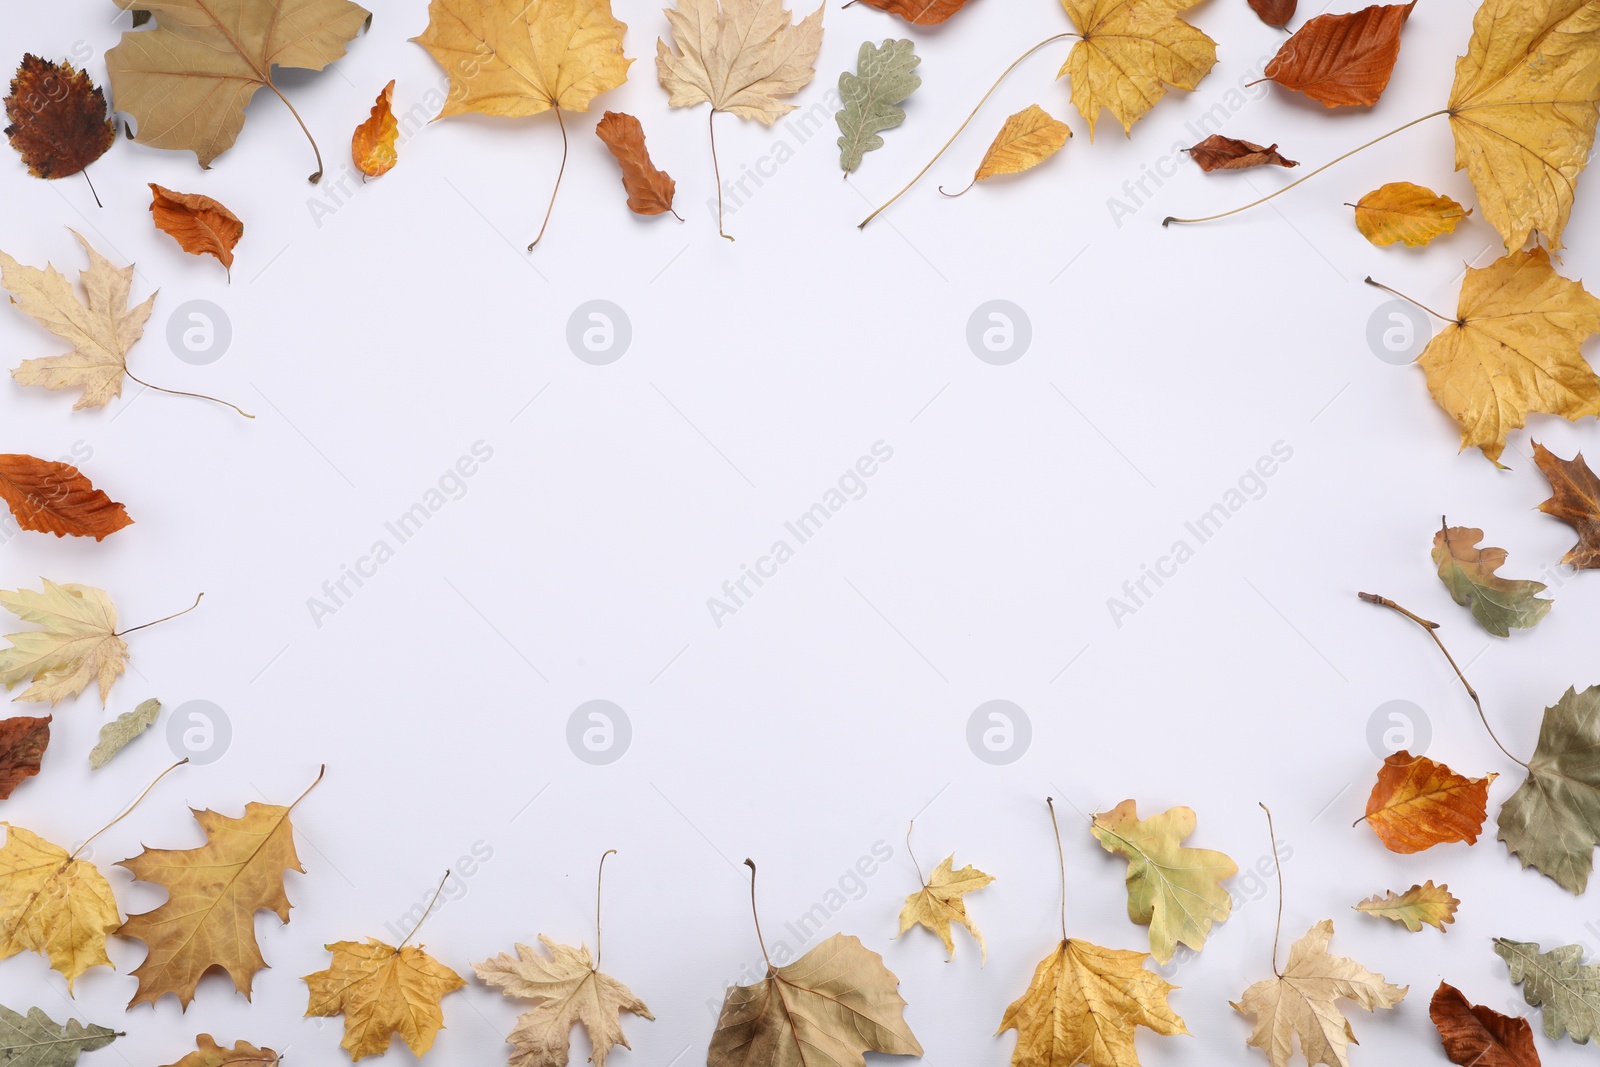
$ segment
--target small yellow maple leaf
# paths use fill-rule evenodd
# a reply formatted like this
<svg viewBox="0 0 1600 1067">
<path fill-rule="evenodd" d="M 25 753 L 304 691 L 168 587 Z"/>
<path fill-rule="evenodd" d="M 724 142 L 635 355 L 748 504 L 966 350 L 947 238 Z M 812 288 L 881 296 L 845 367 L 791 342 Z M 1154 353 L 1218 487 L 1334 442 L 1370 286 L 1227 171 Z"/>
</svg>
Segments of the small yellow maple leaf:
<svg viewBox="0 0 1600 1067">
<path fill-rule="evenodd" d="M 466 984 L 460 976 L 416 946 L 395 947 L 369 937 L 366 943 L 342 941 L 324 946 L 333 955 L 329 968 L 304 977 L 310 991 L 306 1017 L 345 1016 L 345 1029 L 341 1044 L 354 1060 L 385 1053 L 397 1033 L 417 1057 L 427 1053 L 443 1024 L 442 997 Z"/>
<path fill-rule="evenodd" d="M 949 957 L 953 957 L 952 923 L 964 926 L 979 944 L 983 957 L 986 962 L 986 946 L 983 936 L 966 911 L 964 896 L 983 888 L 994 881 L 993 877 L 969 865 L 957 871 L 953 868 L 954 857 L 952 853 L 938 865 L 922 888 L 906 897 L 900 916 L 900 928 L 896 938 L 917 925 L 923 926 L 939 937 Z"/>
<path fill-rule="evenodd" d="M 0 605 L 24 620 L 40 625 L 42 629 L 7 635 L 13 646 L 0 651 L 0 684 L 9 689 L 25 679 L 33 682 L 16 700 L 56 703 L 80 693 L 92 682 L 97 682 L 103 707 L 114 682 L 126 669 L 127 645 L 117 633 L 117 612 L 105 591 L 77 584 L 58 584 L 44 579 L 42 591 L 21 590 L 0 591 Z"/>
<path fill-rule="evenodd" d="M 476 976 L 508 997 L 532 1000 L 536 1007 L 522 1014 L 506 1040 L 513 1046 L 512 1067 L 565 1067 L 569 1058 L 569 1036 L 573 1026 L 582 1025 L 591 1042 L 591 1063 L 603 1067 L 611 1049 L 618 1044 L 631 1049 L 619 1021 L 623 1011 L 651 1020 L 655 1018 L 644 1003 L 619 981 L 597 970 L 585 945 L 573 948 L 540 935 L 539 939 L 549 952 L 548 958 L 526 944 L 515 944 L 516 955 L 502 954 L 473 965 Z"/>
<path fill-rule="evenodd" d="M 1415 885 L 1400 895 L 1388 890 L 1383 896 L 1375 895 L 1354 906 L 1354 910 L 1402 923 L 1411 933 L 1419 932 L 1424 922 L 1442 931 L 1446 925 L 1453 922 L 1460 902 L 1448 889 L 1446 885 L 1436 885 L 1430 880 L 1423 884 Z"/>
<path fill-rule="evenodd" d="M 1210 37 L 1177 16 L 1200 0 L 1061 0 L 1081 38 L 1074 45 L 1057 77 L 1069 77 L 1073 103 L 1089 124 L 1092 141 L 1100 109 L 1108 109 L 1127 131 L 1165 95 L 1169 87 L 1193 91 L 1216 63 L 1216 44 Z"/>
<path fill-rule="evenodd" d="M 75 857 L 66 850 L 22 828 L 0 822 L 6 828 L 6 843 L 0 850 L 0 960 L 27 950 L 47 956 L 51 967 L 66 978 L 70 992 L 76 977 L 95 966 L 113 966 L 105 950 L 106 936 L 121 925 L 117 906 L 109 883 L 93 864 Z"/>
</svg>

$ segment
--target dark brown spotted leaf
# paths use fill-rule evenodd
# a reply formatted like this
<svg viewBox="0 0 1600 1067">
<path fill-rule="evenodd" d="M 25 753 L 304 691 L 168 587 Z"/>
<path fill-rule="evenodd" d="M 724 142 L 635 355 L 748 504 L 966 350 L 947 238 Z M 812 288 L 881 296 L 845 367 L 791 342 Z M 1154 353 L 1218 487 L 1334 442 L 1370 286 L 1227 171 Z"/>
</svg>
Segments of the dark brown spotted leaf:
<svg viewBox="0 0 1600 1067">
<path fill-rule="evenodd" d="M 1264 147 L 1249 141 L 1213 134 L 1187 150 L 1194 161 L 1206 172 L 1218 170 L 1236 170 L 1269 164 L 1285 167 L 1294 167 L 1299 165 L 1297 161 L 1287 159 L 1277 152 L 1277 143 Z"/>
<path fill-rule="evenodd" d="M 50 180 L 79 173 L 107 151 L 115 139 L 115 127 L 109 119 L 104 94 L 86 75 L 67 62 L 55 63 L 31 54 L 25 54 L 4 101 L 8 125 L 4 132 L 33 176 Z"/>
</svg>

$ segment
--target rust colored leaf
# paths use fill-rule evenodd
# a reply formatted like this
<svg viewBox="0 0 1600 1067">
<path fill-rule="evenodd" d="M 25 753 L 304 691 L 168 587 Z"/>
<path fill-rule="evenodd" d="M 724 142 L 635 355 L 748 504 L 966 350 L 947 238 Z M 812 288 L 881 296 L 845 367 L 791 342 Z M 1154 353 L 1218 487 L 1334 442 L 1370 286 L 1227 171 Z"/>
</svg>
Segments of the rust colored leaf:
<svg viewBox="0 0 1600 1067">
<path fill-rule="evenodd" d="M 6 799 L 22 781 L 39 773 L 42 756 L 49 744 L 51 716 L 39 717 L 19 716 L 0 720 L 0 800 Z"/>
<path fill-rule="evenodd" d="M 1264 70 L 1265 77 L 1289 89 L 1300 92 L 1330 107 L 1374 105 L 1388 84 L 1399 51 L 1401 31 L 1416 0 L 1406 5 L 1374 5 L 1349 14 L 1321 15 L 1306 23 L 1285 42 Z"/>
<path fill-rule="evenodd" d="M 133 522 L 122 505 L 94 487 L 88 478 L 72 465 L 19 454 L 2 454 L 0 458 L 0 494 L 23 529 L 56 534 L 93 537 L 98 541 Z"/>
<path fill-rule="evenodd" d="M 4 101 L 8 125 L 4 132 L 32 175 L 46 180 L 78 174 L 107 151 L 115 139 L 115 127 L 107 115 L 107 104 L 102 90 L 93 85 L 86 73 L 75 69 L 69 62 L 55 63 L 31 54 L 25 54 Z"/>
<path fill-rule="evenodd" d="M 397 162 L 396 142 L 398 135 L 398 125 L 392 110 L 392 103 L 395 80 L 391 79 L 376 99 L 368 118 L 357 127 L 352 138 L 352 158 L 357 168 L 367 177 L 378 177 L 388 172 Z"/>
<path fill-rule="evenodd" d="M 1562 460 L 1538 443 L 1534 441 L 1534 459 L 1550 484 L 1553 495 L 1538 506 L 1540 510 L 1570 525 L 1578 534 L 1578 541 L 1560 561 L 1578 569 L 1600 568 L 1600 481 L 1579 452 L 1572 460 Z"/>
<path fill-rule="evenodd" d="M 210 254 L 219 260 L 230 273 L 234 258 L 233 250 L 244 232 L 243 223 L 231 210 L 213 198 L 201 194 L 179 193 L 150 182 L 153 197 L 150 209 L 157 227 L 175 238 L 184 251 L 194 255 Z"/>
<path fill-rule="evenodd" d="M 1206 172 L 1218 170 L 1238 170 L 1264 165 L 1274 165 L 1291 168 L 1299 165 L 1297 161 L 1287 159 L 1277 152 L 1277 143 L 1265 147 L 1246 140 L 1231 138 L 1213 134 L 1187 150 L 1194 161 Z"/>
<path fill-rule="evenodd" d="M 1530 1024 L 1523 1018 L 1504 1015 L 1487 1007 L 1471 1004 L 1459 990 L 1442 981 L 1430 1002 L 1429 1014 L 1438 1031 L 1447 1056 L 1452 1063 L 1466 1067 L 1539 1067 L 1541 1061 L 1536 1049 Z"/>
<path fill-rule="evenodd" d="M 1485 822 L 1488 786 L 1497 776 L 1494 772 L 1476 780 L 1458 774 L 1443 764 L 1402 750 L 1386 758 L 1367 804 L 1365 820 L 1389 850 L 1404 854 L 1419 852 L 1441 843 L 1464 841 L 1469 845 L 1475 842 Z"/>
<path fill-rule="evenodd" d="M 667 173 L 655 167 L 649 156 L 642 127 L 637 118 L 625 113 L 606 111 L 596 127 L 596 134 L 606 145 L 622 169 L 622 182 L 627 195 L 627 205 L 634 213 L 642 215 L 657 215 L 669 212 L 683 221 L 673 208 L 675 182 Z"/>
<path fill-rule="evenodd" d="M 1297 7 L 1297 0 L 1248 0 L 1250 6 L 1264 24 L 1275 27 L 1284 27 L 1294 15 Z"/>
<path fill-rule="evenodd" d="M 933 25 L 942 24 L 966 5 L 969 0 L 861 0 L 869 6 L 895 15 L 914 25 Z"/>
</svg>

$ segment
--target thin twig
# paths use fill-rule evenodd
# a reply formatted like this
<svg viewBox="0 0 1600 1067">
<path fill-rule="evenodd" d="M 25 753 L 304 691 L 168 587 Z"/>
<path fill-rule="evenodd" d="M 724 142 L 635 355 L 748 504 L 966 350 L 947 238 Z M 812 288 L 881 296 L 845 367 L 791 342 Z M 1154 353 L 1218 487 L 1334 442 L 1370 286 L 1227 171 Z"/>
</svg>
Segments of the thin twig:
<svg viewBox="0 0 1600 1067">
<path fill-rule="evenodd" d="M 1375 280 L 1369 275 L 1364 279 L 1365 283 L 1380 289 L 1410 303 L 1438 319 L 1449 322 L 1455 322 L 1460 325 L 1461 319 L 1444 315 L 1432 309 L 1411 297 Z"/>
<path fill-rule="evenodd" d="M 1278 904 L 1272 955 L 1272 968 L 1276 977 L 1281 979 L 1283 975 L 1277 965 L 1277 960 L 1281 930 L 1284 901 L 1284 884 L 1281 860 L 1279 859 L 1271 810 L 1263 803 L 1257 802 L 1266 814 L 1269 832 L 1269 843 L 1276 870 L 1278 889 Z"/>
<path fill-rule="evenodd" d="M 423 914 L 417 921 L 410 932 L 395 950 L 395 955 L 399 954 L 403 949 L 416 935 L 422 925 L 431 914 L 438 902 L 444 887 L 452 873 L 447 867 L 434 894 Z"/>
<path fill-rule="evenodd" d="M 911 859 L 916 870 L 918 878 L 920 884 L 926 887 L 927 883 L 923 875 L 920 865 L 917 861 L 911 846 L 911 836 L 914 825 L 914 819 L 908 826 L 907 833 L 905 839 L 908 857 Z"/>
<path fill-rule="evenodd" d="M 184 615 L 194 610 L 198 607 L 205 594 L 201 592 L 197 596 L 193 604 L 188 608 L 164 617 L 115 633 L 114 635 L 119 638 L 138 630 L 159 624 Z"/>
<path fill-rule="evenodd" d="M 765 945 L 760 925 L 755 893 L 756 867 L 752 859 L 746 858 L 744 862 L 751 870 L 751 881 L 750 890 L 752 914 L 759 943 L 769 970 L 773 969 L 772 964 Z"/>
<path fill-rule="evenodd" d="M 190 397 L 210 401 L 231 408 L 245 418 L 254 419 L 255 417 L 232 403 L 208 395 L 172 389 L 152 384 L 139 378 L 129 369 L 125 366 L 124 371 L 130 379 L 147 388 L 173 395 Z"/>
<path fill-rule="evenodd" d="M 603 881 L 603 872 L 605 860 L 608 856 L 616 853 L 617 849 L 610 849 L 603 853 L 600 859 L 597 872 L 596 895 L 596 947 L 594 968 L 597 972 L 601 963 L 602 940 L 601 905 L 601 892 Z"/>
<path fill-rule="evenodd" d="M 716 111 L 713 107 L 708 117 L 708 127 L 710 147 L 714 170 L 714 178 L 717 187 L 718 205 L 718 223 L 719 235 L 730 241 L 736 240 L 726 233 L 723 224 L 723 192 L 715 141 L 715 117 Z"/>
<path fill-rule="evenodd" d="M 554 109 L 562 137 L 563 151 L 557 177 L 540 231 L 527 247 L 527 251 L 531 252 L 542 238 L 550 220 L 563 175 L 568 155 L 568 139 L 561 113 L 561 109 L 557 107 Z"/>
<path fill-rule="evenodd" d="M 1059 825 L 1053 803 L 1053 797 L 1047 797 L 1047 801 L 1057 844 L 1060 879 L 1060 913 L 1062 936 L 1063 941 L 1067 941 L 1066 912 L 1066 889 L 1064 852 Z"/>
<path fill-rule="evenodd" d="M 83 852 L 92 841 L 128 816 L 149 794 L 162 779 L 179 767 L 189 763 L 189 759 L 185 757 L 164 770 L 118 815 L 78 846 L 69 858 L 69 862 Z"/>
</svg>

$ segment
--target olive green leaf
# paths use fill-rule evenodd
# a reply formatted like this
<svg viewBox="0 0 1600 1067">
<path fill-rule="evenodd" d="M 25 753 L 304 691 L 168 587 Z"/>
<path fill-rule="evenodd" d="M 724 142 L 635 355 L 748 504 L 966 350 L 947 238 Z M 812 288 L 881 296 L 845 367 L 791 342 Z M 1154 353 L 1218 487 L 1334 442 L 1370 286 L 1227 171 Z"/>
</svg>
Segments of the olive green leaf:
<svg viewBox="0 0 1600 1067">
<path fill-rule="evenodd" d="M 1584 892 L 1593 864 L 1593 847 L 1600 842 L 1600 687 L 1591 686 L 1580 694 L 1570 687 L 1555 705 L 1545 710 L 1536 750 L 1528 766 L 1528 778 L 1504 804 L 1498 817 L 1499 837 L 1526 867 L 1534 867 L 1576 895 Z"/>
<path fill-rule="evenodd" d="M 921 78 L 914 72 L 921 60 L 914 53 L 914 44 L 909 40 L 885 40 L 878 47 L 867 41 L 860 46 L 856 74 L 842 73 L 839 79 L 839 92 L 845 107 L 835 114 L 841 134 L 837 141 L 842 169 L 848 174 L 858 169 L 866 152 L 880 148 L 884 142 L 878 132 L 899 126 L 905 119 L 905 111 L 897 105 L 921 85 Z"/>
<path fill-rule="evenodd" d="M 1458 604 L 1468 608 L 1483 628 L 1495 636 L 1507 637 L 1511 628 L 1531 628 L 1546 616 L 1553 604 L 1552 600 L 1536 598 L 1547 586 L 1535 581 L 1505 579 L 1494 572 L 1507 561 L 1507 551 L 1493 547 L 1477 547 L 1485 535 L 1478 528 L 1444 527 L 1434 535 L 1432 554 L 1440 578 Z"/>
<path fill-rule="evenodd" d="M 37 1007 L 31 1008 L 25 1016 L 0 1005 L 0 1062 L 12 1067 L 73 1067 L 82 1052 L 103 1048 L 121 1035 L 109 1028 L 96 1025 L 85 1025 L 70 1019 L 65 1025 L 56 1023 Z"/>
<path fill-rule="evenodd" d="M 161 710 L 160 700 L 152 698 L 141 703 L 132 711 L 121 714 L 116 720 L 101 727 L 98 742 L 90 752 L 89 759 L 91 769 L 97 770 L 103 767 L 127 745 L 157 721 Z"/>
<path fill-rule="evenodd" d="M 1579 945 L 1567 945 L 1541 953 L 1539 944 L 1494 938 L 1494 950 L 1508 965 L 1511 981 L 1521 985 L 1527 1004 L 1542 1008 L 1543 1029 L 1548 1037 L 1556 1039 L 1568 1034 L 1581 1045 L 1600 1032 L 1600 966 L 1582 964 L 1584 949 Z"/>
</svg>

